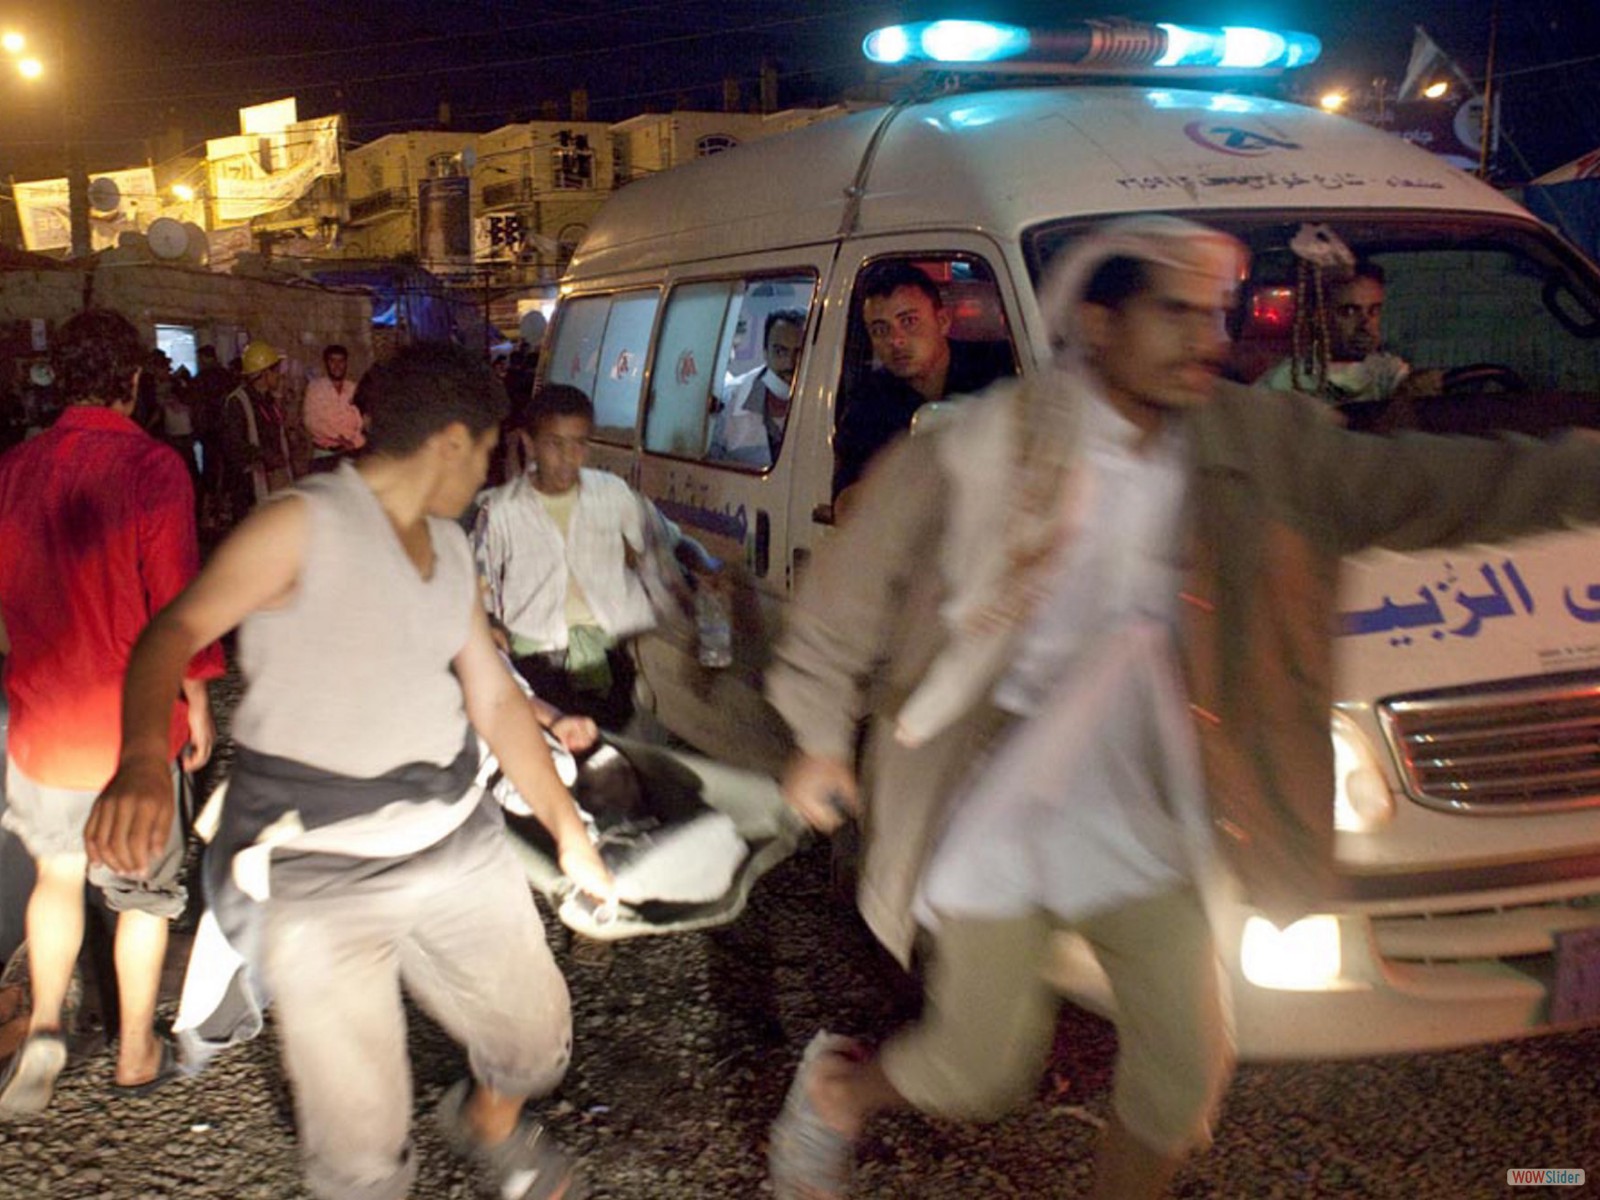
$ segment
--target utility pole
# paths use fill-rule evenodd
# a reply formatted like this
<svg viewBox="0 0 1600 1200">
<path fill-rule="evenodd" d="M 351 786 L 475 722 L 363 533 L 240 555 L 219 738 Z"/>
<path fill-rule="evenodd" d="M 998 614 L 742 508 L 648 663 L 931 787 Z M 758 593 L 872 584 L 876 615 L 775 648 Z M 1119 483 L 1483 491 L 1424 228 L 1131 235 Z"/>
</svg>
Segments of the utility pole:
<svg viewBox="0 0 1600 1200">
<path fill-rule="evenodd" d="M 86 28 L 79 20 L 77 0 L 59 0 L 56 16 L 56 39 L 58 50 L 57 73 L 59 84 L 67 166 L 68 206 L 71 257 L 76 260 L 86 257 L 92 252 L 87 170 L 84 156 L 85 128 L 79 88 L 71 70 L 67 44 L 70 31 Z"/>
<path fill-rule="evenodd" d="M 1480 130 L 1480 153 L 1478 177 L 1486 181 L 1489 177 L 1489 163 L 1494 125 L 1493 113 L 1497 100 L 1497 90 L 1495 80 L 1496 49 L 1499 6 L 1498 0 L 1494 0 L 1491 8 L 1489 38 L 1486 65 L 1486 75 L 1482 99 L 1483 106 Z"/>
</svg>

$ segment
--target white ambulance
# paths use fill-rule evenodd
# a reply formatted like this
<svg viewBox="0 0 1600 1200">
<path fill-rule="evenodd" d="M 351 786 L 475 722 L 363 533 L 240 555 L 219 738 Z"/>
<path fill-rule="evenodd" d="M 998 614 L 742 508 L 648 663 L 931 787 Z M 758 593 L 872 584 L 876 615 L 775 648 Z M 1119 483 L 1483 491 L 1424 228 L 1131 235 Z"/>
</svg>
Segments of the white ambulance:
<svg viewBox="0 0 1600 1200">
<path fill-rule="evenodd" d="M 1252 248 L 1254 268 L 1240 299 L 1233 375 L 1248 382 L 1293 351 L 1297 304 L 1310 302 L 1291 241 L 1321 226 L 1388 273 L 1384 337 L 1416 367 L 1458 368 L 1449 395 L 1408 412 L 1407 421 L 1433 429 L 1550 431 L 1600 413 L 1600 272 L 1512 201 L 1434 156 L 1362 124 L 1275 100 L 1198 90 L 1164 81 L 934 92 L 748 145 L 622 188 L 607 204 L 573 258 L 544 350 L 544 380 L 582 387 L 598 409 L 592 462 L 625 477 L 731 564 L 735 660 L 727 670 L 701 667 L 692 635 L 667 631 L 642 643 L 643 698 L 675 734 L 728 764 L 776 770 L 785 749 L 780 723 L 761 698 L 762 670 L 808 556 L 831 534 L 835 427 L 872 366 L 857 285 L 867 267 L 893 259 L 916 264 L 940 283 L 955 338 L 1000 348 L 1024 374 L 1049 357 L 1035 287 L 1052 258 L 1098 220 L 1139 211 L 1179 214 L 1232 232 Z M 1331 729 L 1338 756 L 1338 902 L 1283 931 L 1241 908 L 1220 931 L 1246 1057 L 1330 1056 L 1454 1046 L 1600 1019 L 1600 535 L 1578 531 L 1428 555 L 1368 554 L 1347 563 Z M 766 465 L 727 457 L 712 434 L 735 382 L 760 367 L 765 320 L 778 310 L 800 313 L 805 329 L 787 417 Z M 1092 1005 L 1105 999 L 1086 953 L 1064 957 L 1063 986 Z"/>
</svg>

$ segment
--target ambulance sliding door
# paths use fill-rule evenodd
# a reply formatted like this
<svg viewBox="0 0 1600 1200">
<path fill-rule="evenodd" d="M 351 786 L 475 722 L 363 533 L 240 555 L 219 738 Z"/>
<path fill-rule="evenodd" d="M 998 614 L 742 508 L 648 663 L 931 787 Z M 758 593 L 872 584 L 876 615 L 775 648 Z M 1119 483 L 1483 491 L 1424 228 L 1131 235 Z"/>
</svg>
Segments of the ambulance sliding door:
<svg viewBox="0 0 1600 1200">
<path fill-rule="evenodd" d="M 804 453 L 817 325 L 828 252 L 799 250 L 738 262 L 679 269 L 669 279 L 651 352 L 643 411 L 639 487 L 668 518 L 726 564 L 721 575 L 703 586 L 715 589 L 732 622 L 732 663 L 723 669 L 700 665 L 693 623 L 662 627 L 644 649 L 646 672 L 664 707 L 672 696 L 674 729 L 693 724 L 692 706 L 705 704 L 708 729 L 717 711 L 751 714 L 747 749 L 766 738 L 760 679 L 782 619 L 781 605 L 788 588 L 790 494 Z"/>
</svg>

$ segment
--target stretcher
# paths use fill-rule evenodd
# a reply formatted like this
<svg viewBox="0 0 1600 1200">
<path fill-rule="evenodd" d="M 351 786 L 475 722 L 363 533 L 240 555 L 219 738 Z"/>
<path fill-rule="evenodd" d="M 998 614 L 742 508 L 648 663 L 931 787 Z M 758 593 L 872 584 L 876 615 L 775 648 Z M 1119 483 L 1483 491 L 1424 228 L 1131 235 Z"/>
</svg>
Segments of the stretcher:
<svg viewBox="0 0 1600 1200">
<path fill-rule="evenodd" d="M 807 834 L 805 826 L 786 806 L 775 781 L 762 774 L 736 769 L 691 752 L 608 736 L 583 757 L 562 762 L 563 751 L 552 749 L 602 856 L 618 882 L 618 902 L 601 906 L 577 891 L 561 872 L 552 839 L 526 809 L 504 778 L 491 785 L 507 812 L 508 836 L 532 886 L 547 899 L 563 924 L 586 937 L 607 940 L 684 932 L 727 924 L 742 914 L 755 881 L 795 851 Z"/>
</svg>

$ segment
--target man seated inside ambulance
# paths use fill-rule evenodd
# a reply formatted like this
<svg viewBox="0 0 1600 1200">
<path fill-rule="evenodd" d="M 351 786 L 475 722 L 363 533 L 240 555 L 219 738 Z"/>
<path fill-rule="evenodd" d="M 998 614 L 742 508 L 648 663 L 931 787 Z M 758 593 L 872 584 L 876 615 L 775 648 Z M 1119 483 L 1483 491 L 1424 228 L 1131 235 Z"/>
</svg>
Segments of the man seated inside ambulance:
<svg viewBox="0 0 1600 1200">
<path fill-rule="evenodd" d="M 713 416 L 707 458 L 766 469 L 775 462 L 783 439 L 790 408 L 790 394 L 803 343 L 806 314 L 798 309 L 776 309 L 767 315 L 764 325 L 764 364 L 729 380 L 723 405 Z"/>
<path fill-rule="evenodd" d="M 1297 363 L 1293 357 L 1283 359 L 1258 379 L 1258 385 L 1281 391 L 1299 391 L 1319 396 L 1335 407 L 1401 398 L 1440 395 L 1444 373 L 1439 370 L 1416 371 L 1399 355 L 1383 349 L 1381 325 L 1386 292 L 1386 277 L 1382 266 L 1369 260 L 1359 260 L 1345 277 L 1334 283 L 1329 290 L 1324 339 L 1316 321 L 1311 323 L 1307 358 Z"/>
<path fill-rule="evenodd" d="M 910 427 L 913 415 L 923 403 L 978 392 L 1000 376 L 1013 374 L 1014 366 L 1008 344 L 951 340 L 951 316 L 934 281 L 922 269 L 902 259 L 870 266 L 858 288 L 861 315 L 876 364 L 855 388 L 836 430 L 833 487 L 836 512 L 848 506 L 847 492 L 859 481 L 870 460 L 892 440 Z"/>
</svg>

